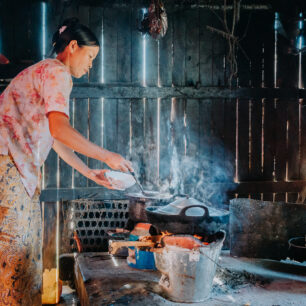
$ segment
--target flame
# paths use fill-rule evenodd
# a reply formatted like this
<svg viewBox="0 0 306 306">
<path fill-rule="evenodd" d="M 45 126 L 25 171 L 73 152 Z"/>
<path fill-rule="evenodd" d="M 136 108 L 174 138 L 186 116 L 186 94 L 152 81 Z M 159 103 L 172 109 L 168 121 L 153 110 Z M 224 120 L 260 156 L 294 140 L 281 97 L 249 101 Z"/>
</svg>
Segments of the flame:
<svg viewBox="0 0 306 306">
<path fill-rule="evenodd" d="M 162 236 L 161 234 L 161 238 L 165 236 L 168 236 L 173 234 L 167 231 L 164 232 L 161 232 Z"/>
<path fill-rule="evenodd" d="M 157 248 L 163 247 L 161 243 L 162 239 L 166 236 L 176 235 L 167 231 L 163 231 L 165 232 L 161 232 L 161 235 L 157 235 L 153 236 L 149 235 L 150 236 L 144 236 L 139 239 L 141 241 L 151 241 L 155 243 Z M 200 240 L 203 245 L 209 245 L 209 243 L 208 242 L 204 242 L 202 241 L 203 237 L 198 235 L 193 235 L 193 237 L 199 240 Z"/>
<path fill-rule="evenodd" d="M 202 241 L 203 237 L 198 235 L 194 235 L 192 236 L 198 239 L 203 243 L 201 244 L 208 245 L 210 244 L 208 242 L 204 242 Z"/>
<path fill-rule="evenodd" d="M 200 240 L 202 240 L 202 236 L 197 235 L 193 235 L 194 237 Z"/>
</svg>

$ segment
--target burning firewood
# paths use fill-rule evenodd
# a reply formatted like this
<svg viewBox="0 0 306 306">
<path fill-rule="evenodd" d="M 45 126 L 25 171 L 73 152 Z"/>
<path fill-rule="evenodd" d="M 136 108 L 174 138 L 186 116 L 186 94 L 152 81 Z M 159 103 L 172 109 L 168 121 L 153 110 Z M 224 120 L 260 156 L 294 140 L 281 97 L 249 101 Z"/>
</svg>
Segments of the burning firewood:
<svg viewBox="0 0 306 306">
<path fill-rule="evenodd" d="M 126 247 L 138 247 L 136 248 L 145 247 L 154 247 L 155 245 L 155 243 L 153 242 L 147 241 L 112 241 L 109 247 L 109 253 L 113 255 L 117 252 L 119 248 Z"/>
</svg>

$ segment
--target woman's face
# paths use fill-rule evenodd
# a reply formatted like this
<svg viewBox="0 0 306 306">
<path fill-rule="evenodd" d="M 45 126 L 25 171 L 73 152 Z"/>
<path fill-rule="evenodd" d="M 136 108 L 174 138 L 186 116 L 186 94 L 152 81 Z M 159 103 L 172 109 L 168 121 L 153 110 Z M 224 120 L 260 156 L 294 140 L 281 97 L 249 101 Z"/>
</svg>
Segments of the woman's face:
<svg viewBox="0 0 306 306">
<path fill-rule="evenodd" d="M 73 41 L 76 42 L 68 45 L 70 45 L 69 60 L 69 68 L 71 75 L 77 78 L 81 78 L 84 74 L 88 73 L 89 69 L 92 68 L 92 63 L 93 61 L 96 57 L 99 51 L 99 47 L 97 46 L 78 46 L 77 41 Z"/>
</svg>

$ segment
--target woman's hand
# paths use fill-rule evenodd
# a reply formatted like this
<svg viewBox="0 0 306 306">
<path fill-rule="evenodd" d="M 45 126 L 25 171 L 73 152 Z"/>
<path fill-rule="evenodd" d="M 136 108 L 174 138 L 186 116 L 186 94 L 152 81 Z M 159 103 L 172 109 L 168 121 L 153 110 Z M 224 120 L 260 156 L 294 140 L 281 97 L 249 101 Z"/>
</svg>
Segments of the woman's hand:
<svg viewBox="0 0 306 306">
<path fill-rule="evenodd" d="M 115 170 L 126 172 L 130 171 L 132 172 L 134 171 L 132 166 L 131 162 L 125 159 L 120 155 L 116 153 L 110 152 L 109 151 L 106 158 L 104 161 L 109 167 Z"/>
<path fill-rule="evenodd" d="M 87 177 L 92 180 L 98 184 L 103 186 L 109 189 L 111 189 L 124 190 L 123 186 L 117 181 L 110 178 L 108 180 L 105 176 L 105 173 L 109 171 L 110 170 L 101 169 L 103 170 L 97 169 L 91 169 L 88 174 Z"/>
<path fill-rule="evenodd" d="M 83 161 L 68 147 L 62 143 L 55 139 L 53 144 L 53 148 L 62 159 L 68 164 L 81 173 L 81 174 L 97 183 L 98 184 L 110 189 L 117 189 L 121 190 L 124 189 L 120 182 L 111 179 L 111 178 L 107 179 L 104 174 L 108 171 L 107 169 L 103 170 L 89 169 L 87 165 L 83 163 Z"/>
</svg>

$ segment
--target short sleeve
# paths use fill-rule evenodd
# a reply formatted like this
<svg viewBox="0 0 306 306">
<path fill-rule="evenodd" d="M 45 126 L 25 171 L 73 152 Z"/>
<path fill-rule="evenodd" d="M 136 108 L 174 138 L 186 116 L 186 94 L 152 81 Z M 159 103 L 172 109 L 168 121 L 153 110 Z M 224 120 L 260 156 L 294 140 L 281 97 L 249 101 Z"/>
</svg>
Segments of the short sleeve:
<svg viewBox="0 0 306 306">
<path fill-rule="evenodd" d="M 71 76 L 68 71 L 64 67 L 58 66 L 48 67 L 45 71 L 44 75 L 43 90 L 43 97 L 45 104 L 45 113 L 47 114 L 53 111 L 61 112 L 65 114 L 69 117 L 69 99 L 72 87 L 72 83 Z"/>
</svg>

